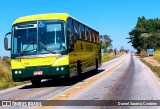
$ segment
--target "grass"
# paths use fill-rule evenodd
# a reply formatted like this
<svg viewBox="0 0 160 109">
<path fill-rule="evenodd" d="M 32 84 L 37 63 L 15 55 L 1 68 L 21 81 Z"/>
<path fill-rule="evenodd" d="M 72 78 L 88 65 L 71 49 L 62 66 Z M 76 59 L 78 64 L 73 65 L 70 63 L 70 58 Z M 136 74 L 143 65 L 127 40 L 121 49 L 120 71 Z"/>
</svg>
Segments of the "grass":
<svg viewBox="0 0 160 109">
<path fill-rule="evenodd" d="M 160 50 L 156 50 L 154 54 L 154 59 L 158 61 L 160 64 Z"/>
<path fill-rule="evenodd" d="M 12 77 L 11 72 L 5 72 L 1 66 L 0 69 L 0 78 L 1 76 L 0 83 L 0 90 L 8 88 L 19 85 L 27 83 L 28 82 L 14 82 L 12 79 Z"/>
<path fill-rule="evenodd" d="M 105 62 L 106 62 L 115 58 L 113 53 L 105 53 L 103 57 L 102 58 L 102 63 Z"/>
<path fill-rule="evenodd" d="M 160 67 L 151 65 L 151 64 L 142 59 L 140 60 L 147 65 L 147 66 L 151 68 L 152 71 L 156 73 L 160 76 Z M 159 61 L 157 62 L 160 63 L 160 50 L 156 50 L 153 56 L 155 60 Z M 145 55 L 145 57 L 146 57 L 146 56 Z"/>
<path fill-rule="evenodd" d="M 154 73 L 158 74 L 159 77 L 160 75 L 160 67 L 154 66 L 142 59 L 140 59 L 143 63 L 147 65 Z"/>
<path fill-rule="evenodd" d="M 117 58 L 115 57 L 113 52 L 109 53 L 105 53 L 105 54 L 102 58 L 102 63 L 105 62 L 109 61 L 115 58 Z M 124 54 L 124 52 L 119 52 L 118 51 L 117 56 L 118 57 Z"/>
<path fill-rule="evenodd" d="M 6 65 L 6 62 L 2 62 L 2 59 L 0 59 L 0 78 L 1 76 L 0 81 L 0 90 L 6 89 L 12 87 L 17 86 L 22 84 L 26 84 L 28 82 L 14 82 L 12 79 L 12 77 L 11 70 L 6 70 L 6 68 L 9 69 L 11 68 L 9 66 L 11 65 Z"/>
</svg>

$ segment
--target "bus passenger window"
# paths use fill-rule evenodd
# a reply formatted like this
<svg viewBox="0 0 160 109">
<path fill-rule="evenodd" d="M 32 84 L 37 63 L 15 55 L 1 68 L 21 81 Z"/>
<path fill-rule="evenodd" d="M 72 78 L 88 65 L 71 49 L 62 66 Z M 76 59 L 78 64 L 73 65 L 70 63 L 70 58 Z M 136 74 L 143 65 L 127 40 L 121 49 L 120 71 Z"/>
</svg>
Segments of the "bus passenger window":
<svg viewBox="0 0 160 109">
<path fill-rule="evenodd" d="M 94 43 L 94 41 L 95 33 L 96 32 L 92 31 L 92 37 L 91 38 Z"/>
<path fill-rule="evenodd" d="M 73 25 L 75 37 L 75 41 L 77 39 L 79 39 L 79 31 L 78 22 L 77 21 L 73 21 Z"/>
<path fill-rule="evenodd" d="M 98 40 L 98 36 L 96 31 L 95 36 L 95 41 L 97 44 Z"/>
<path fill-rule="evenodd" d="M 97 42 L 97 33 L 95 31 L 94 42 Z"/>
<path fill-rule="evenodd" d="M 100 43 L 100 39 L 99 32 L 97 35 L 98 39 L 98 43 Z"/>
<path fill-rule="evenodd" d="M 71 46 L 74 42 L 74 39 L 73 30 L 72 26 L 73 28 L 71 19 L 68 19 L 67 22 L 67 35 L 69 43 Z"/>
<path fill-rule="evenodd" d="M 81 23 L 80 25 L 80 29 L 81 35 L 81 39 L 85 39 L 85 30 L 83 25 Z"/>
<path fill-rule="evenodd" d="M 96 42 L 99 43 L 99 37 L 97 32 L 96 35 Z"/>
<path fill-rule="evenodd" d="M 92 39 L 93 33 L 92 35 L 93 32 L 94 31 L 90 29 L 90 41 L 94 41 Z"/>
<path fill-rule="evenodd" d="M 87 27 L 85 28 L 86 32 L 86 40 L 89 40 L 89 31 Z"/>
</svg>

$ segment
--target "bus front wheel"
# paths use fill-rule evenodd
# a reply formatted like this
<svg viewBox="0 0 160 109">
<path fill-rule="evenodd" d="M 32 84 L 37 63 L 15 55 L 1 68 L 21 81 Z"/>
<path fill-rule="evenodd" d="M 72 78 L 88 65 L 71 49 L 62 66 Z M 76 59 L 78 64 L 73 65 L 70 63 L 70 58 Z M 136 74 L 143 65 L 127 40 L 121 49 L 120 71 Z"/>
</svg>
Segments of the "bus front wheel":
<svg viewBox="0 0 160 109">
<path fill-rule="evenodd" d="M 33 77 L 31 80 L 32 86 L 35 87 L 39 87 L 41 83 L 41 79 L 37 77 Z"/>
</svg>

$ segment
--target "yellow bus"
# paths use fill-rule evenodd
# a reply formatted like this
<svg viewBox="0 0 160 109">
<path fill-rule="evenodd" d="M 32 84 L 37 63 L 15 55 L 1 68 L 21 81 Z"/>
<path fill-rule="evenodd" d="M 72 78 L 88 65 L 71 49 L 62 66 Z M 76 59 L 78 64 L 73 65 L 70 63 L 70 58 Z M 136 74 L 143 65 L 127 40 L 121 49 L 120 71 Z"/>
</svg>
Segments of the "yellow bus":
<svg viewBox="0 0 160 109">
<path fill-rule="evenodd" d="M 18 18 L 12 25 L 12 31 L 6 34 L 4 40 L 4 45 L 6 50 L 11 50 L 11 62 L 12 76 L 14 81 L 17 82 L 22 81 L 31 80 L 32 84 L 36 86 L 40 84 L 42 79 L 49 79 L 57 77 L 60 78 L 66 78 L 77 77 L 86 72 L 93 70 L 97 70 L 101 63 L 101 48 L 100 41 L 99 32 L 84 24 L 67 14 L 63 13 L 52 13 L 48 14 L 41 14 L 22 17 Z M 11 43 L 9 48 L 9 42 L 8 35 L 10 35 Z"/>
</svg>

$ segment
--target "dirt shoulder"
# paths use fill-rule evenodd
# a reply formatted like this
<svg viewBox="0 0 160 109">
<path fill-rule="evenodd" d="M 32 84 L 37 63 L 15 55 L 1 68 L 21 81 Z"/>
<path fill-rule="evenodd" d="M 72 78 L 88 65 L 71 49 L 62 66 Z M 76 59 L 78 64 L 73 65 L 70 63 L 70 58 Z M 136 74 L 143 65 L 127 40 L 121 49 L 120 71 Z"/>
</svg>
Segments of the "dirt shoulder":
<svg viewBox="0 0 160 109">
<path fill-rule="evenodd" d="M 156 78 L 159 82 L 160 84 L 160 63 L 157 63 L 159 62 L 152 57 L 146 57 L 144 58 L 140 58 L 141 61 L 149 67 L 152 71 L 152 73 L 153 71 Z"/>
<path fill-rule="evenodd" d="M 157 63 L 159 62 L 152 57 L 146 57 L 142 59 L 146 60 L 145 61 L 149 63 L 153 66 L 160 67 L 160 63 Z"/>
</svg>

